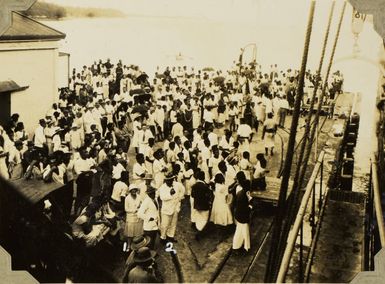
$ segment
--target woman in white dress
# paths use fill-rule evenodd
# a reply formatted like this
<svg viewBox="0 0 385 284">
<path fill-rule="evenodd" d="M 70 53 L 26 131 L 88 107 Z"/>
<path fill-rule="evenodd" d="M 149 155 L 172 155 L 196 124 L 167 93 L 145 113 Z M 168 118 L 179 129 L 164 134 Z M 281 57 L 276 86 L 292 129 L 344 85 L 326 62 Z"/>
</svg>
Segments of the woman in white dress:
<svg viewBox="0 0 385 284">
<path fill-rule="evenodd" d="M 139 153 L 139 147 L 142 141 L 143 141 L 144 131 L 142 130 L 142 126 L 140 120 L 139 122 L 139 117 L 135 117 L 133 123 L 133 136 L 131 144 L 135 149 L 135 153 Z"/>
<path fill-rule="evenodd" d="M 139 189 L 137 185 L 131 184 L 129 188 L 129 193 L 125 199 L 126 222 L 124 232 L 124 236 L 130 240 L 134 237 L 143 235 L 143 220 L 137 216 L 138 209 L 140 208 L 141 203 L 141 199 L 139 195 Z"/>
<path fill-rule="evenodd" d="M 227 197 L 229 193 L 226 185 L 225 184 L 225 177 L 220 173 L 215 175 L 215 184 L 214 199 L 211 214 L 210 221 L 217 225 L 225 226 L 229 225 L 233 223 L 233 217 L 230 208 L 229 204 L 227 202 Z"/>
<path fill-rule="evenodd" d="M 192 101 L 191 107 L 192 109 L 192 119 L 193 129 L 197 129 L 201 123 L 201 116 L 199 102 L 197 98 L 196 100 Z"/>
</svg>

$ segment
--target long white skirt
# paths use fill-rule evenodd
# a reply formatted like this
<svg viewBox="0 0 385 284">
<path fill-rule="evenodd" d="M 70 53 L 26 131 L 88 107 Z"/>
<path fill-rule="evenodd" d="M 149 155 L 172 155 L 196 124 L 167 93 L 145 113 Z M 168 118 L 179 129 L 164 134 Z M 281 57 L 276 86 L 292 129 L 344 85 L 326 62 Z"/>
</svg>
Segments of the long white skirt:
<svg viewBox="0 0 385 284">
<path fill-rule="evenodd" d="M 206 224 L 207 224 L 209 216 L 209 210 L 205 211 L 199 211 L 194 209 L 195 211 L 195 221 L 196 227 L 198 231 L 202 231 Z"/>
<path fill-rule="evenodd" d="M 229 204 L 226 203 L 225 198 L 221 198 L 216 196 L 213 203 L 210 219 L 213 223 L 217 225 L 226 226 L 233 223 L 233 217 L 230 209 Z"/>
<path fill-rule="evenodd" d="M 270 148 L 274 147 L 275 143 L 275 134 L 273 133 L 265 133 L 264 144 L 265 144 L 265 148 Z"/>
<path fill-rule="evenodd" d="M 243 244 L 245 250 L 248 251 L 250 248 L 250 241 L 249 224 L 247 223 L 243 224 L 243 223 L 236 222 L 236 230 L 233 239 L 233 244 L 232 248 L 234 249 L 238 249 L 242 247 Z"/>
<path fill-rule="evenodd" d="M 137 217 L 137 214 L 131 213 L 127 213 L 126 216 L 126 221 L 124 231 L 124 235 L 127 237 L 132 237 L 139 236 L 143 235 L 143 220 Z"/>
</svg>

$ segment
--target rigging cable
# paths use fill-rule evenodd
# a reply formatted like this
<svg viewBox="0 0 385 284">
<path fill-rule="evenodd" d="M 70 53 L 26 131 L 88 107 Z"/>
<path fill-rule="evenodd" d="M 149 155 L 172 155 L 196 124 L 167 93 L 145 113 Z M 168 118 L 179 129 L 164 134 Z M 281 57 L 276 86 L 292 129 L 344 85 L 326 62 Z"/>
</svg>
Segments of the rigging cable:
<svg viewBox="0 0 385 284">
<path fill-rule="evenodd" d="M 317 109 L 317 112 L 314 119 L 315 123 L 311 131 L 310 137 L 309 140 L 313 142 L 319 121 L 320 114 L 320 110 L 323 103 L 328 83 L 329 76 L 331 68 L 333 64 L 334 57 L 339 37 L 343 19 L 346 7 L 346 0 L 343 5 L 342 9 L 335 39 L 332 52 L 330 56 L 330 60 L 326 75 L 325 74 L 325 79 L 321 95 L 319 100 L 320 102 Z M 309 143 L 307 146 L 305 154 L 304 163 L 300 174 L 299 183 L 299 187 L 301 187 L 302 186 L 305 174 L 313 143 Z"/>
<path fill-rule="evenodd" d="M 288 144 L 287 153 L 284 166 L 284 173 L 282 178 L 278 202 L 278 211 L 274 219 L 275 224 L 273 230 L 272 239 L 272 243 L 279 243 L 281 240 L 281 236 L 282 222 L 285 215 L 286 198 L 293 157 L 293 152 L 295 145 L 295 140 L 297 132 L 297 127 L 299 119 L 300 109 L 303 93 L 304 80 L 308 55 L 314 15 L 315 6 L 316 2 L 313 0 L 311 2 L 309 16 L 308 20 L 301 67 L 296 98 L 294 108 L 290 134 Z M 277 276 L 277 268 L 279 265 L 278 253 L 277 248 L 279 247 L 273 244 L 270 248 L 267 266 L 265 276 L 265 282 L 274 282 Z"/>
<path fill-rule="evenodd" d="M 299 176 L 300 178 L 300 170 L 306 170 L 307 164 L 307 160 L 302 167 L 302 162 L 304 158 L 306 144 L 312 144 L 307 142 L 313 140 L 309 138 L 310 131 L 312 126 L 316 127 L 317 120 L 312 121 L 313 110 L 320 81 L 321 81 L 321 74 L 326 50 L 329 36 L 330 32 L 330 28 L 333 17 L 335 5 L 335 1 L 333 1 L 331 5 L 327 26 L 325 34 L 323 46 L 322 50 L 318 69 L 315 82 L 313 93 L 310 104 L 309 111 L 307 115 L 305 129 L 301 145 L 294 178 L 291 195 L 293 196 L 289 204 L 288 209 L 288 222 L 286 222 L 283 233 L 286 239 L 290 230 L 290 227 L 295 218 L 297 212 L 296 207 L 298 207 L 299 200 L 300 194 L 299 194 L 301 186 Z M 318 108 L 316 115 L 320 116 L 319 115 L 321 108 Z M 320 98 L 318 106 L 322 106 L 321 100 Z"/>
</svg>

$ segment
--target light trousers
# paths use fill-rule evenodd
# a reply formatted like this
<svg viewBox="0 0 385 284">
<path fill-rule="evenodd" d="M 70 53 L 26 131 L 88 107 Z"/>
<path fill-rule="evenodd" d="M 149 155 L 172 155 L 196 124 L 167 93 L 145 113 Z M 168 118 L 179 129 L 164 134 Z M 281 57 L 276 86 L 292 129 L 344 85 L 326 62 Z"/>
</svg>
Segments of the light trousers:
<svg viewBox="0 0 385 284">
<path fill-rule="evenodd" d="M 163 213 L 161 215 L 161 239 L 166 239 L 166 237 L 174 238 L 177 224 L 178 214 L 179 213 L 175 212 L 171 215 L 167 215 Z"/>
<path fill-rule="evenodd" d="M 245 250 L 248 251 L 250 248 L 250 239 L 249 224 L 247 223 L 242 223 L 236 222 L 236 228 L 235 233 L 233 239 L 233 244 L 232 248 L 235 249 L 240 249 L 242 246 L 243 245 Z"/>
</svg>

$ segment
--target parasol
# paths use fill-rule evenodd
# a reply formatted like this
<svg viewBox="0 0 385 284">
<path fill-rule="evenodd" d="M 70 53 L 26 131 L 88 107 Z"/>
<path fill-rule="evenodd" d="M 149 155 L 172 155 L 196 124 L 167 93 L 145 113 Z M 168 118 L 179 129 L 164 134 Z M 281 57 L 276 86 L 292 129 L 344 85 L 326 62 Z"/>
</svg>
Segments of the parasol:
<svg viewBox="0 0 385 284">
<path fill-rule="evenodd" d="M 225 80 L 226 79 L 222 76 L 219 76 L 214 78 L 213 77 L 213 81 L 216 83 L 220 84 L 224 82 Z"/>
<path fill-rule="evenodd" d="M 131 96 L 136 95 L 140 95 L 145 94 L 144 90 L 142 89 L 131 89 L 133 90 L 129 90 L 131 91 L 129 92 Z"/>
<path fill-rule="evenodd" d="M 156 77 L 160 79 L 162 79 L 166 78 L 166 75 L 162 74 L 157 74 Z"/>
<path fill-rule="evenodd" d="M 147 105 L 142 104 L 140 105 L 134 106 L 132 112 L 133 113 L 140 113 L 142 115 L 146 114 L 148 112 L 149 108 Z"/>
<path fill-rule="evenodd" d="M 215 71 L 214 68 L 210 67 L 206 67 L 201 70 L 203 71 L 210 72 Z"/>
</svg>

